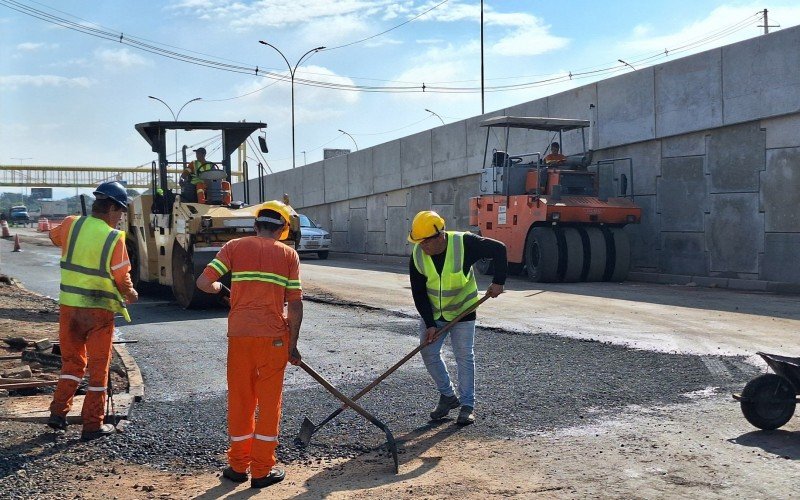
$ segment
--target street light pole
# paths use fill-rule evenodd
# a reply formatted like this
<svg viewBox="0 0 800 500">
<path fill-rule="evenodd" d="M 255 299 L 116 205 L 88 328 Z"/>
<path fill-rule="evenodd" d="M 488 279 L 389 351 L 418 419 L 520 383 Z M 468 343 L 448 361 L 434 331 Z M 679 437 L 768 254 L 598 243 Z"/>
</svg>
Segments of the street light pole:
<svg viewBox="0 0 800 500">
<path fill-rule="evenodd" d="M 203 99 L 199 97 L 192 99 L 183 104 L 176 115 L 172 110 L 172 108 L 164 101 L 154 96 L 149 96 L 147 97 L 158 101 L 165 105 L 172 115 L 173 117 L 173 121 L 177 122 L 179 116 L 181 112 L 189 103 Z M 178 131 L 179 130 L 175 129 L 175 162 L 178 163 Z"/>
<path fill-rule="evenodd" d="M 326 48 L 323 46 L 317 47 L 309 50 L 301 56 L 293 68 L 283 53 L 275 46 L 263 40 L 259 40 L 259 43 L 271 47 L 279 53 L 286 63 L 290 73 L 291 93 L 292 134 L 292 152 L 293 168 L 296 168 L 295 151 L 295 121 L 294 98 L 294 83 L 295 73 L 297 68 L 306 56 L 308 56 Z"/>
<path fill-rule="evenodd" d="M 340 129 L 338 129 L 338 131 L 348 136 L 353 141 L 356 148 L 356 151 L 358 151 L 358 147 L 356 142 L 354 138 L 348 133 Z"/>
<path fill-rule="evenodd" d="M 441 116 L 434 112 L 429 109 L 425 108 L 425 112 L 426 111 L 430 113 L 440 119 L 440 120 L 443 126 L 445 123 L 441 117 Z"/>
<path fill-rule="evenodd" d="M 302 151 L 302 153 L 304 157 L 304 167 L 307 163 L 306 158 L 306 151 Z"/>
<path fill-rule="evenodd" d="M 20 166 L 22 166 L 24 160 L 30 160 L 34 158 L 30 157 L 26 157 L 22 158 L 20 157 L 10 158 L 13 160 L 17 160 L 20 162 Z M 22 200 L 21 205 L 25 205 L 25 198 L 24 200 L 25 194 L 25 187 L 23 183 L 21 191 L 21 198 Z M 21 178 L 22 176 L 24 181 L 24 176 L 22 172 L 20 172 Z"/>
</svg>

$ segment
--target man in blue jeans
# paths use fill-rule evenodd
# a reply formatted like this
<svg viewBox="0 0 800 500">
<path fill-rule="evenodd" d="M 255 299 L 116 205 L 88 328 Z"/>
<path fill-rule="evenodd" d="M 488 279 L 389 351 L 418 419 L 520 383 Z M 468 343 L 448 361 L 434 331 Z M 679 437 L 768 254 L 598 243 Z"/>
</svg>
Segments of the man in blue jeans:
<svg viewBox="0 0 800 500">
<path fill-rule="evenodd" d="M 414 246 L 409 266 L 411 287 L 415 305 L 421 317 L 420 342 L 427 343 L 434 339 L 436 331 L 478 302 L 478 290 L 472 267 L 475 262 L 481 259 L 493 259 L 494 277 L 485 294 L 495 298 L 502 293 L 507 271 L 506 246 L 501 242 L 468 233 L 445 231 L 445 220 L 434 211 L 422 211 L 415 216 L 408 239 Z M 474 423 L 475 387 L 474 335 L 476 315 L 474 311 L 460 320 L 452 329 L 421 350 L 423 361 L 440 394 L 439 402 L 430 415 L 432 420 L 444 419 L 452 409 L 461 407 L 457 421 L 461 426 Z M 447 368 L 441 356 L 442 345 L 449 334 L 458 370 L 458 386 L 460 398 L 456 396 Z"/>
</svg>

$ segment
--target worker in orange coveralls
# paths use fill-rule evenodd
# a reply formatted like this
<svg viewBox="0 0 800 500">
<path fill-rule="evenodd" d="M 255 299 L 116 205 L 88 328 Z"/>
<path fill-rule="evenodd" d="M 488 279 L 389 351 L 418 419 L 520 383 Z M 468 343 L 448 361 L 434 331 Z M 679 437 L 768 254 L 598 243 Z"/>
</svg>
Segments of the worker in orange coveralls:
<svg viewBox="0 0 800 500">
<path fill-rule="evenodd" d="M 275 468 L 284 375 L 287 361 L 296 364 L 300 362 L 297 344 L 303 313 L 298 253 L 279 241 L 288 237 L 291 208 L 278 200 L 265 202 L 258 210 L 255 220 L 256 235 L 232 240 L 226 243 L 197 280 L 197 288 L 208 293 L 219 293 L 222 288 L 219 278 L 231 271 L 230 313 L 228 319 L 228 354 L 227 361 L 229 450 L 228 455 L 229 466 L 223 470 L 223 477 L 235 482 L 247 482 L 249 467 L 251 476 L 251 488 L 262 488 L 284 480 L 285 471 Z M 288 302 L 288 315 L 284 315 L 284 306 Z M 258 421 L 254 417 L 258 406 Z"/>
<path fill-rule="evenodd" d="M 83 429 L 81 439 L 86 441 L 115 433 L 114 425 L 104 422 L 104 412 L 114 329 L 114 315 L 118 312 L 131 321 L 125 303 L 134 303 L 139 298 L 128 274 L 131 268 L 126 249 L 124 232 L 114 229 L 127 209 L 128 200 L 125 188 L 117 182 L 107 182 L 96 187 L 91 216 L 71 216 L 49 232 L 50 240 L 62 249 L 60 295 L 59 338 L 62 361 L 62 370 L 50 407 L 49 427 L 58 430 L 67 430 L 66 416 L 71 408 L 74 394 L 87 369 L 89 373 L 88 387 L 82 410 Z"/>
</svg>

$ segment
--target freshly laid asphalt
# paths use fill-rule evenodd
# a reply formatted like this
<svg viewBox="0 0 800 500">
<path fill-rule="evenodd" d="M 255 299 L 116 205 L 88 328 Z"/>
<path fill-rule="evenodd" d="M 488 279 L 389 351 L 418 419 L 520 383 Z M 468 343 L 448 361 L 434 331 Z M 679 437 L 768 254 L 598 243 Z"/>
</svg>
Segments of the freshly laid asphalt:
<svg viewBox="0 0 800 500">
<path fill-rule="evenodd" d="M 0 424 L 0 442 L 23 440 L 22 445 L 0 448 L 0 498 L 55 496 L 53 485 L 59 479 L 59 464 L 81 462 L 100 457 L 145 465 L 177 473 L 220 469 L 227 446 L 225 368 L 225 310 L 184 311 L 163 293 L 146 298 L 131 308 L 133 324 L 119 325 L 124 338 L 139 340 L 128 347 L 142 370 L 146 387 L 145 400 L 134 407 L 125 433 L 88 444 L 79 442 L 77 429 L 58 439 L 42 426 L 28 425 L 20 433 Z M 529 334 L 479 328 L 476 336 L 477 384 L 477 424 L 458 430 L 476 437 L 519 438 L 547 430 L 598 421 L 629 405 L 654 406 L 690 401 L 686 394 L 716 386 L 724 390 L 738 389 L 759 371 L 738 357 L 658 353 L 543 333 Z M 306 300 L 300 347 L 304 360 L 345 393 L 354 394 L 417 345 L 417 318 L 367 308 Z M 310 463 L 329 458 L 353 457 L 384 445 L 384 433 L 350 410 L 316 434 L 308 448 L 297 448 L 292 442 L 305 416 L 317 423 L 339 406 L 339 402 L 300 369 L 287 367 L 278 457 L 281 462 Z M 418 355 L 360 400 L 362 406 L 388 425 L 399 442 L 401 464 L 403 459 L 403 436 L 430 425 L 428 414 L 438 397 Z M 28 287 L 43 293 L 56 269 L 46 264 L 55 257 L 54 248 L 41 247 L 27 264 L 3 265 L 3 272 L 21 279 Z M 448 346 L 446 359 L 453 375 L 455 364 Z"/>
</svg>

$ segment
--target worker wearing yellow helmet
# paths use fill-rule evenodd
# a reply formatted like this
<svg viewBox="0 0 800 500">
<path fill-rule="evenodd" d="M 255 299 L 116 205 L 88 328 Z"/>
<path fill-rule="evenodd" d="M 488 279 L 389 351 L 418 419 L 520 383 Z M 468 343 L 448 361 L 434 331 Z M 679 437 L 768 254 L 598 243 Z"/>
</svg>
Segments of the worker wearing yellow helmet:
<svg viewBox="0 0 800 500">
<path fill-rule="evenodd" d="M 485 294 L 491 297 L 496 297 L 503 292 L 507 269 L 506 246 L 501 242 L 466 232 L 446 231 L 444 219 L 435 211 L 421 211 L 414 217 L 408 239 L 414 245 L 409 265 L 411 288 L 415 305 L 421 317 L 420 342 L 428 345 L 420 351 L 423 361 L 440 394 L 438 403 L 430 415 L 432 420 L 444 419 L 451 410 L 460 407 L 457 423 L 461 425 L 471 424 L 475 421 L 474 343 L 476 312 L 465 315 L 451 330 L 436 338 L 437 330 L 470 308 L 479 300 L 477 284 L 472 267 L 478 260 L 489 259 L 493 260 L 494 274 L 493 279 Z M 457 366 L 459 396 L 455 396 L 455 391 L 441 353 L 442 345 L 449 334 Z"/>
<path fill-rule="evenodd" d="M 223 470 L 223 477 L 234 482 L 246 482 L 249 468 L 252 488 L 261 488 L 284 480 L 285 471 L 275 468 L 284 375 L 287 362 L 297 364 L 301 360 L 297 345 L 303 313 L 298 253 L 278 240 L 288 238 L 293 209 L 280 201 L 272 200 L 261 205 L 256 212 L 254 223 L 256 234 L 227 242 L 197 280 L 197 287 L 207 293 L 218 293 L 223 289 L 219 279 L 230 271 L 231 275 L 230 313 L 228 319 L 228 355 L 227 359 L 229 455 L 229 466 Z M 286 302 L 288 314 L 283 313 Z"/>
</svg>

